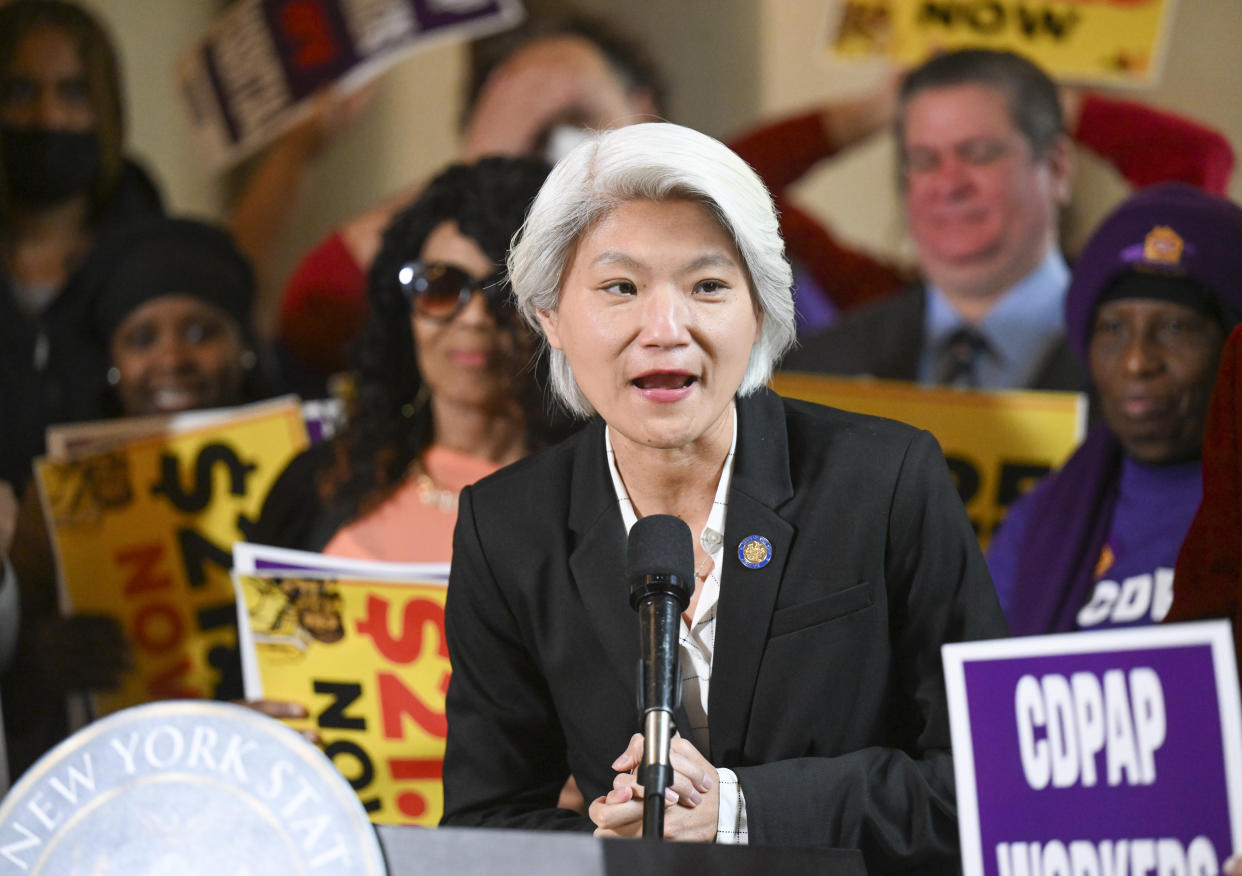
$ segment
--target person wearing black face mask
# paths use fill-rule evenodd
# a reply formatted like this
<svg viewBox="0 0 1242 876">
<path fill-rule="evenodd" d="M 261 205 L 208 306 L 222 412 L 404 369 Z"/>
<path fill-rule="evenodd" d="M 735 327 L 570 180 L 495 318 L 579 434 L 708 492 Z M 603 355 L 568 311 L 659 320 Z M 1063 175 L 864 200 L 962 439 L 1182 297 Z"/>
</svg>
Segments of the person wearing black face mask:
<svg viewBox="0 0 1242 876">
<path fill-rule="evenodd" d="M 161 196 L 148 175 L 122 155 L 123 117 L 118 64 L 112 45 L 99 23 L 79 7 L 60 0 L 16 0 L 0 5 L 0 409 L 0 481 L 8 481 L 18 493 L 30 474 L 30 459 L 42 451 L 43 430 L 48 423 L 96 416 L 101 390 L 87 376 L 106 372 L 105 353 L 78 338 L 88 295 L 87 278 L 78 271 L 99 232 L 137 218 L 164 213 Z"/>
<path fill-rule="evenodd" d="M 28 129 L 4 125 L 0 129 L 0 151 L 4 155 L 5 177 L 11 199 L 29 208 L 41 209 L 50 208 L 85 196 L 100 176 L 99 138 L 96 131 L 64 131 L 40 126 Z M 27 86 L 18 86 L 7 90 L 11 93 Z"/>
</svg>

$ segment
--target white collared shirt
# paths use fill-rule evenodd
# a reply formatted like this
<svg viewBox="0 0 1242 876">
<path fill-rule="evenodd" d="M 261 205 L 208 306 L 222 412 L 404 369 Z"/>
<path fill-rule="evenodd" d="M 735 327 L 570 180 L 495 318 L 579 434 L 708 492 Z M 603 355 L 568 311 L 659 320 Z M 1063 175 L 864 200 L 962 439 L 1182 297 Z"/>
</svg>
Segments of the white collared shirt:
<svg viewBox="0 0 1242 876">
<path fill-rule="evenodd" d="M 700 544 L 710 559 L 691 623 L 688 627 L 684 618 L 680 619 L 679 649 L 681 658 L 682 700 L 690 725 L 685 734 L 702 753 L 711 751 L 707 712 L 712 663 L 715 647 L 715 630 L 720 588 L 720 571 L 723 566 L 723 547 L 728 496 L 737 441 L 737 413 L 734 405 L 731 446 L 726 457 L 707 522 L 699 537 Z M 724 844 L 746 844 L 748 840 L 745 800 L 735 774 L 727 768 L 717 767 L 720 791 L 716 842 Z M 627 533 L 638 519 L 619 472 L 609 430 L 605 428 L 606 454 L 619 508 Z"/>
</svg>

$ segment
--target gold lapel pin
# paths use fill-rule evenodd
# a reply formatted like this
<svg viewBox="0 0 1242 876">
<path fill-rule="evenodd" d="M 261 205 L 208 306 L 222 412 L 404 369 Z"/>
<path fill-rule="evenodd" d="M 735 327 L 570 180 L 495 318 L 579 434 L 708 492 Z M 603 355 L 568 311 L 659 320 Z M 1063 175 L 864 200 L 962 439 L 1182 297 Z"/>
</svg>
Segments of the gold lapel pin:
<svg viewBox="0 0 1242 876">
<path fill-rule="evenodd" d="M 738 555 L 740 562 L 749 569 L 758 569 L 767 565 L 771 560 L 773 551 L 770 542 L 764 537 L 757 535 L 752 535 L 743 539 L 739 544 Z"/>
</svg>

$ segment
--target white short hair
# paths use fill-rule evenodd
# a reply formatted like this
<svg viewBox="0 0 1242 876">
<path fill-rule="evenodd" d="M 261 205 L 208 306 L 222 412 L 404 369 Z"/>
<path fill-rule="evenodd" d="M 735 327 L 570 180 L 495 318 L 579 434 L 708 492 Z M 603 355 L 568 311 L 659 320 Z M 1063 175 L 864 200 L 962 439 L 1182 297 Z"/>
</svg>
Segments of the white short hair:
<svg viewBox="0 0 1242 876">
<path fill-rule="evenodd" d="M 645 123 L 597 133 L 558 162 L 538 194 L 510 252 L 507 268 L 519 311 L 541 333 L 537 312 L 555 312 L 570 258 L 579 239 L 593 225 L 622 203 L 633 201 L 691 200 L 707 207 L 731 237 L 746 267 L 756 304 L 763 316 L 760 336 L 753 348 L 738 394 L 750 394 L 766 384 L 778 359 L 793 345 L 796 331 L 791 269 L 785 255 L 776 212 L 769 193 L 755 172 L 724 144 L 699 132 L 670 123 Z M 580 389 L 562 350 L 549 350 L 551 387 L 557 398 L 576 414 L 588 416 L 595 411 Z"/>
</svg>

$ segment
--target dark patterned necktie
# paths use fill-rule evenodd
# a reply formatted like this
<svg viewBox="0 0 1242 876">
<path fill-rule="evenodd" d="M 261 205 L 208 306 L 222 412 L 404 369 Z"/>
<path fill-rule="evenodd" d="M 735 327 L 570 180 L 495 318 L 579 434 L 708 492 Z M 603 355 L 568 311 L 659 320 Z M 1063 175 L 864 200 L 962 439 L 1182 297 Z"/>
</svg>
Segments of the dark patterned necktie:
<svg viewBox="0 0 1242 876">
<path fill-rule="evenodd" d="M 982 334 L 973 326 L 965 325 L 955 330 L 941 343 L 937 363 L 937 382 L 942 385 L 955 386 L 967 388 L 979 388 L 979 381 L 977 367 L 981 356 L 988 351 L 988 343 Z"/>
</svg>

